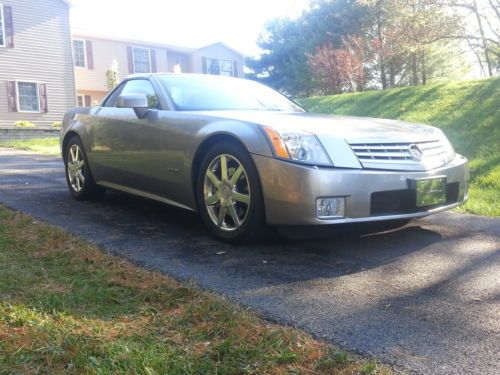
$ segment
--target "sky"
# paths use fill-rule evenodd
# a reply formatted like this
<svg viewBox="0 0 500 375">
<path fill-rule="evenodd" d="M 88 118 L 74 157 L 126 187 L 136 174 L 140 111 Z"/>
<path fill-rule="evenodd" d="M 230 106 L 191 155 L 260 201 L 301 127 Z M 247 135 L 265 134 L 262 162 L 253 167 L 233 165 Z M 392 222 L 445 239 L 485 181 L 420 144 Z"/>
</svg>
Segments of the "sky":
<svg viewBox="0 0 500 375">
<path fill-rule="evenodd" d="M 263 31 L 266 20 L 281 17 L 296 17 L 306 8 L 310 0 L 162 0 L 72 0 L 71 25 L 73 29 L 126 38 L 177 45 L 196 48 L 216 42 L 223 42 L 247 56 L 259 55 L 260 50 L 256 44 L 259 33 Z"/>
</svg>

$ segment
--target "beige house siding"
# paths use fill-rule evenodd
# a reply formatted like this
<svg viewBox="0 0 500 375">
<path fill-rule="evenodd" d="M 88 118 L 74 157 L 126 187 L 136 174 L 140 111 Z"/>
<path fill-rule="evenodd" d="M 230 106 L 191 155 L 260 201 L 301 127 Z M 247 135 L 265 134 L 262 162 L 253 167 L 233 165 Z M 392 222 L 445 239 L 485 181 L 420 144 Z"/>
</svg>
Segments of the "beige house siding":
<svg viewBox="0 0 500 375">
<path fill-rule="evenodd" d="M 174 51 L 168 51 L 167 54 L 168 72 L 174 72 L 174 69 L 177 64 L 181 67 L 181 72 L 186 73 L 193 72 L 192 68 L 191 67 L 191 63 L 189 54 L 173 52 Z"/>
<path fill-rule="evenodd" d="M 83 97 L 87 96 L 90 97 L 90 105 L 93 106 L 98 106 L 103 100 L 107 94 L 109 92 L 105 91 L 101 91 L 83 90 L 77 90 L 77 95 L 82 95 Z"/>
<path fill-rule="evenodd" d="M 120 81 L 130 74 L 128 63 L 127 47 L 136 47 L 154 50 L 157 71 L 168 71 L 167 58 L 167 50 L 163 48 L 153 47 L 142 44 L 135 44 L 74 34 L 71 39 L 78 39 L 92 42 L 93 69 L 78 67 L 75 66 L 75 76 L 76 86 L 78 94 L 85 92 L 98 92 L 101 99 L 107 92 L 105 72 L 113 66 L 114 62 L 116 63 Z M 92 101 L 97 100 L 93 94 Z"/>
<path fill-rule="evenodd" d="M 174 72 L 175 66 L 179 63 L 182 73 L 202 73 L 202 58 L 206 57 L 232 60 L 237 62 L 237 77 L 244 77 L 243 69 L 244 59 L 242 55 L 220 43 L 214 44 L 197 50 L 181 47 L 153 44 L 149 44 L 144 42 L 111 38 L 108 39 L 104 36 L 92 36 L 76 32 L 72 36 L 72 40 L 81 40 L 91 43 L 92 67 L 74 67 L 77 95 L 85 95 L 90 96 L 92 105 L 99 104 L 108 92 L 106 84 L 105 72 L 114 65 L 117 69 L 120 81 L 131 74 L 129 64 L 127 48 L 132 47 L 146 48 L 154 51 L 156 72 Z"/>
<path fill-rule="evenodd" d="M 51 126 L 53 122 L 62 120 L 64 113 L 75 106 L 75 85 L 72 60 L 68 5 L 63 0 L 0 0 L 0 4 L 12 7 L 12 14 L 14 34 L 14 48 L 0 47 L 0 127 L 14 127 L 16 121 L 23 120 L 30 121 L 41 127 Z M 9 112 L 7 89 L 7 81 L 25 81 L 42 83 L 46 84 L 47 90 L 48 113 L 31 113 Z"/>
<path fill-rule="evenodd" d="M 194 73 L 203 73 L 202 59 L 203 57 L 230 60 L 236 61 L 237 65 L 237 76 L 243 79 L 244 75 L 244 57 L 240 54 L 227 47 L 221 43 L 217 43 L 197 50 L 191 55 L 191 65 Z"/>
</svg>

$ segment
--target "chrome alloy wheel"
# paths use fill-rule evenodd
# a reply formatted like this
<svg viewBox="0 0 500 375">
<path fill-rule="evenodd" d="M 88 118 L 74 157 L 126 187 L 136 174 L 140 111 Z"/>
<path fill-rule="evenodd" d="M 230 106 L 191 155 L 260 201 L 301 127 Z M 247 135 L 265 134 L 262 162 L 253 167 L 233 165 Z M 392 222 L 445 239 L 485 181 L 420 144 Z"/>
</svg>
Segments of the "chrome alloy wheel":
<svg viewBox="0 0 500 375">
<path fill-rule="evenodd" d="M 219 228 L 224 231 L 233 231 L 241 227 L 244 223 L 248 215 L 251 197 L 250 192 L 250 186 L 247 174 L 242 164 L 234 156 L 227 154 L 221 154 L 212 160 L 209 165 L 205 174 L 204 185 L 204 200 L 209 215 L 213 223 Z"/>
<path fill-rule="evenodd" d="M 85 180 L 85 164 L 83 154 L 80 148 L 77 144 L 73 144 L 68 150 L 67 161 L 67 172 L 69 181 L 72 188 L 75 192 L 79 192 L 83 189 Z"/>
</svg>

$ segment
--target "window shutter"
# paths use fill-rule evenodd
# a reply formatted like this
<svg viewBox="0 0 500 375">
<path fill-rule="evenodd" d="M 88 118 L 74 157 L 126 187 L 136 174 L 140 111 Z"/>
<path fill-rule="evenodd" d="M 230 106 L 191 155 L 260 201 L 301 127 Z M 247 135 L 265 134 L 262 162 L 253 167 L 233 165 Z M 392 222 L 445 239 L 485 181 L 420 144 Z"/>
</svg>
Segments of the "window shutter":
<svg viewBox="0 0 500 375">
<path fill-rule="evenodd" d="M 48 110 L 47 89 L 46 84 L 39 84 L 39 88 L 40 108 L 40 112 L 45 113 L 49 112 L 48 111 Z"/>
<path fill-rule="evenodd" d="M 133 54 L 132 47 L 128 46 L 127 49 L 127 55 L 128 63 L 129 73 L 132 74 L 134 73 L 133 58 Z"/>
<path fill-rule="evenodd" d="M 84 106 L 86 107 L 90 107 L 91 105 L 91 96 L 89 95 L 85 95 L 84 98 Z"/>
<path fill-rule="evenodd" d="M 7 82 L 8 100 L 8 104 L 9 112 L 17 112 L 17 103 L 16 82 L 14 81 L 9 81 Z"/>
<path fill-rule="evenodd" d="M 206 57 L 202 57 L 202 72 L 203 74 L 207 74 L 207 59 Z"/>
<path fill-rule="evenodd" d="M 238 77 L 238 68 L 237 61 L 233 60 L 233 75 L 234 77 Z"/>
<path fill-rule="evenodd" d="M 156 54 L 154 49 L 150 49 L 151 68 L 151 72 L 153 73 L 157 73 Z"/>
<path fill-rule="evenodd" d="M 12 7 L 8 6 L 4 6 L 3 9 L 4 14 L 5 32 L 5 37 L 6 47 L 11 48 L 15 47 L 14 46 L 14 31 L 13 26 Z"/>
<path fill-rule="evenodd" d="M 87 60 L 87 69 L 93 70 L 94 68 L 93 51 L 92 46 L 92 42 L 87 40 L 88 41 L 85 41 L 86 54 Z"/>
</svg>

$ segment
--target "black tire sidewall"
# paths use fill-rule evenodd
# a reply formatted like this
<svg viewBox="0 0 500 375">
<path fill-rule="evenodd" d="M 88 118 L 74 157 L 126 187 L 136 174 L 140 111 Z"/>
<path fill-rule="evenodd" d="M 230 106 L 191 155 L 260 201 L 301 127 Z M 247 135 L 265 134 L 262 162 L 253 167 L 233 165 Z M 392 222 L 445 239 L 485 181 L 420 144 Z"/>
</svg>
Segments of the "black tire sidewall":
<svg viewBox="0 0 500 375">
<path fill-rule="evenodd" d="M 205 155 L 201 164 L 200 170 L 198 171 L 196 193 L 199 212 L 205 224 L 216 237 L 227 242 L 239 243 L 255 241 L 261 239 L 265 229 L 265 221 L 264 204 L 259 175 L 250 154 L 242 146 L 232 142 L 220 142 L 211 147 Z M 204 200 L 204 184 L 205 174 L 209 165 L 215 158 L 222 154 L 228 154 L 234 156 L 244 167 L 250 187 L 250 191 L 251 197 L 249 211 L 245 221 L 241 227 L 233 231 L 223 231 L 214 224 L 208 213 Z"/>
</svg>

